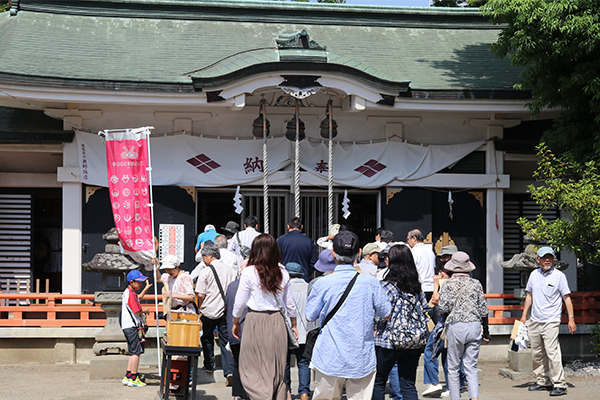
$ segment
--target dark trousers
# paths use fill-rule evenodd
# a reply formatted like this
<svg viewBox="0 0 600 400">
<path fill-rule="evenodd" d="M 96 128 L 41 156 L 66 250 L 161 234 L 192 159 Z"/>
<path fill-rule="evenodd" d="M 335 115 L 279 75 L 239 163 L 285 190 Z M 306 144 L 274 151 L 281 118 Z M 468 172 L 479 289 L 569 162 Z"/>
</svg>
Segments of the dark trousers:
<svg viewBox="0 0 600 400">
<path fill-rule="evenodd" d="M 204 368 L 207 370 L 215 370 L 214 355 L 214 336 L 213 331 L 217 328 L 219 336 L 219 344 L 221 351 L 221 361 L 225 377 L 233 373 L 233 357 L 226 349 L 226 345 L 228 341 L 227 325 L 225 315 L 217 319 L 211 319 L 201 316 L 202 330 L 201 342 L 203 350 L 204 360 Z"/>
<path fill-rule="evenodd" d="M 230 345 L 233 355 L 233 371 L 232 392 L 232 396 L 240 397 L 243 399 L 248 399 L 248 396 L 245 391 L 241 382 L 239 370 L 239 360 L 240 350 L 241 344 Z"/>
<path fill-rule="evenodd" d="M 384 400 L 385 394 L 385 386 L 390 372 L 396 363 L 398 367 L 398 374 L 401 392 L 403 400 L 418 400 L 418 396 L 415 384 L 418 363 L 421 352 L 420 350 L 396 350 L 388 349 L 376 346 L 377 367 L 372 399 L 375 400 Z"/>
<path fill-rule="evenodd" d="M 291 354 L 295 354 L 298 370 L 298 377 L 299 381 L 298 390 L 298 394 L 310 394 L 310 377 L 309 360 L 303 357 L 303 355 L 306 345 L 301 343 L 299 349 L 288 350 L 286 366 L 286 382 L 290 391 L 292 390 L 291 383 L 290 364 L 291 358 Z"/>
</svg>

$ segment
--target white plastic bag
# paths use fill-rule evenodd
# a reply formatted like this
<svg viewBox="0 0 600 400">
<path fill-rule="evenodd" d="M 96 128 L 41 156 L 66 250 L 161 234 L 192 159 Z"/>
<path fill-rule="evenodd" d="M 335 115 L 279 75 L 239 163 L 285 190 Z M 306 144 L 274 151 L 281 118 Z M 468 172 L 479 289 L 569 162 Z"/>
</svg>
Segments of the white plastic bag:
<svg viewBox="0 0 600 400">
<path fill-rule="evenodd" d="M 524 350 L 528 348 L 529 346 L 529 341 L 527 325 L 526 323 L 521 323 L 517 332 L 517 334 L 514 340 L 515 344 L 517 345 L 519 350 Z"/>
</svg>

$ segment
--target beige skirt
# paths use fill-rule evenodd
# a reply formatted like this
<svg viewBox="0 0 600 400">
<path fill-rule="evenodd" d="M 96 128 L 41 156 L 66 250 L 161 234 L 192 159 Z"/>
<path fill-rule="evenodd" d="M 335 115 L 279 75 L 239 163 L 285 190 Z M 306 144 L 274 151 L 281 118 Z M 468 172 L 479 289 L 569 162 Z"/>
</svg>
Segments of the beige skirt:
<svg viewBox="0 0 600 400">
<path fill-rule="evenodd" d="M 249 310 L 245 320 L 241 342 L 239 365 L 240 377 L 245 390 L 251 400 L 282 400 L 291 399 L 285 380 L 285 374 L 286 360 L 288 348 L 287 333 L 282 316 L 278 311 L 270 312 L 257 312 Z"/>
</svg>

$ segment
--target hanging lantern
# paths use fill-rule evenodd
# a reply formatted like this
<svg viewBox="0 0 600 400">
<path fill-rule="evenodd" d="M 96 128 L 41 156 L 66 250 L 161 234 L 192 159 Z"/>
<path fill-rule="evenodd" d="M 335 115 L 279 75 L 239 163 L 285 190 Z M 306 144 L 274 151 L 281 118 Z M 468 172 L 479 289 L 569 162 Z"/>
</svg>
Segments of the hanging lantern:
<svg viewBox="0 0 600 400">
<path fill-rule="evenodd" d="M 329 139 L 330 119 L 330 113 L 332 113 L 332 100 L 329 100 L 327 104 L 326 111 L 326 117 L 320 124 L 320 130 L 321 128 L 320 135 L 325 139 Z M 331 119 L 331 129 L 332 133 L 331 137 L 334 138 L 337 136 L 337 128 L 338 124 L 335 120 Z"/>
<path fill-rule="evenodd" d="M 254 120 L 252 125 L 253 129 L 252 130 L 253 136 L 259 138 L 263 138 L 264 134 L 263 130 L 267 130 L 266 131 L 266 136 L 270 136 L 270 123 L 268 119 L 266 119 L 266 112 L 265 107 L 266 101 L 262 98 L 260 105 L 259 116 Z M 266 129 L 263 125 L 263 119 L 266 126 Z"/>
<path fill-rule="evenodd" d="M 306 136 L 305 133 L 305 125 L 303 121 L 298 118 L 294 117 L 287 123 L 286 128 L 286 132 L 285 136 L 288 140 L 292 141 L 296 141 L 296 119 L 299 123 L 299 141 L 304 140 Z"/>
<path fill-rule="evenodd" d="M 325 139 L 329 139 L 329 118 L 328 113 L 326 117 L 320 124 L 320 135 Z M 337 136 L 337 127 L 338 125 L 336 121 L 332 119 L 331 121 L 332 125 L 332 133 L 331 137 L 334 138 Z"/>
</svg>

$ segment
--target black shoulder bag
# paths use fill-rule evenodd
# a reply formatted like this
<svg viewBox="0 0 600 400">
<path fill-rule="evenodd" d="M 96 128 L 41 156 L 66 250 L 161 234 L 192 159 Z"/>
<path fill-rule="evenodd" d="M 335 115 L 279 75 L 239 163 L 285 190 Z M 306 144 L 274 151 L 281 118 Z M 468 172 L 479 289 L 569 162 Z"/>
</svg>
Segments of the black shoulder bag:
<svg viewBox="0 0 600 400">
<path fill-rule="evenodd" d="M 141 343 L 145 343 L 146 341 L 145 336 L 148 330 L 148 326 L 146 323 L 146 318 L 145 314 L 142 313 L 142 314 L 138 319 L 137 325 L 136 325 L 138 336 L 139 342 Z M 128 306 L 125 307 L 128 311 L 131 317 L 133 323 L 134 321 L 135 324 L 136 319 L 133 312 L 132 312 Z"/>
<path fill-rule="evenodd" d="M 356 281 L 360 274 L 356 272 L 356 274 L 353 278 L 349 283 L 345 291 L 340 299 L 334 308 L 330 312 L 319 328 L 315 328 L 307 333 L 305 348 L 303 353 L 303 357 L 311 361 L 313 349 L 316 343 L 316 341 L 321 331 L 327 323 L 332 318 L 342 305 Z"/>
<path fill-rule="evenodd" d="M 213 266 L 209 264 L 209 266 L 211 269 L 215 277 L 216 282 L 224 302 L 225 306 L 225 314 L 226 312 L 227 305 L 225 293 L 222 286 L 219 278 L 214 267 Z"/>
<path fill-rule="evenodd" d="M 243 259 L 245 259 L 249 257 L 250 253 L 250 247 L 246 246 L 241 244 L 241 242 L 239 238 L 239 232 L 236 232 L 236 238 L 238 245 L 240 254 Z"/>
</svg>

